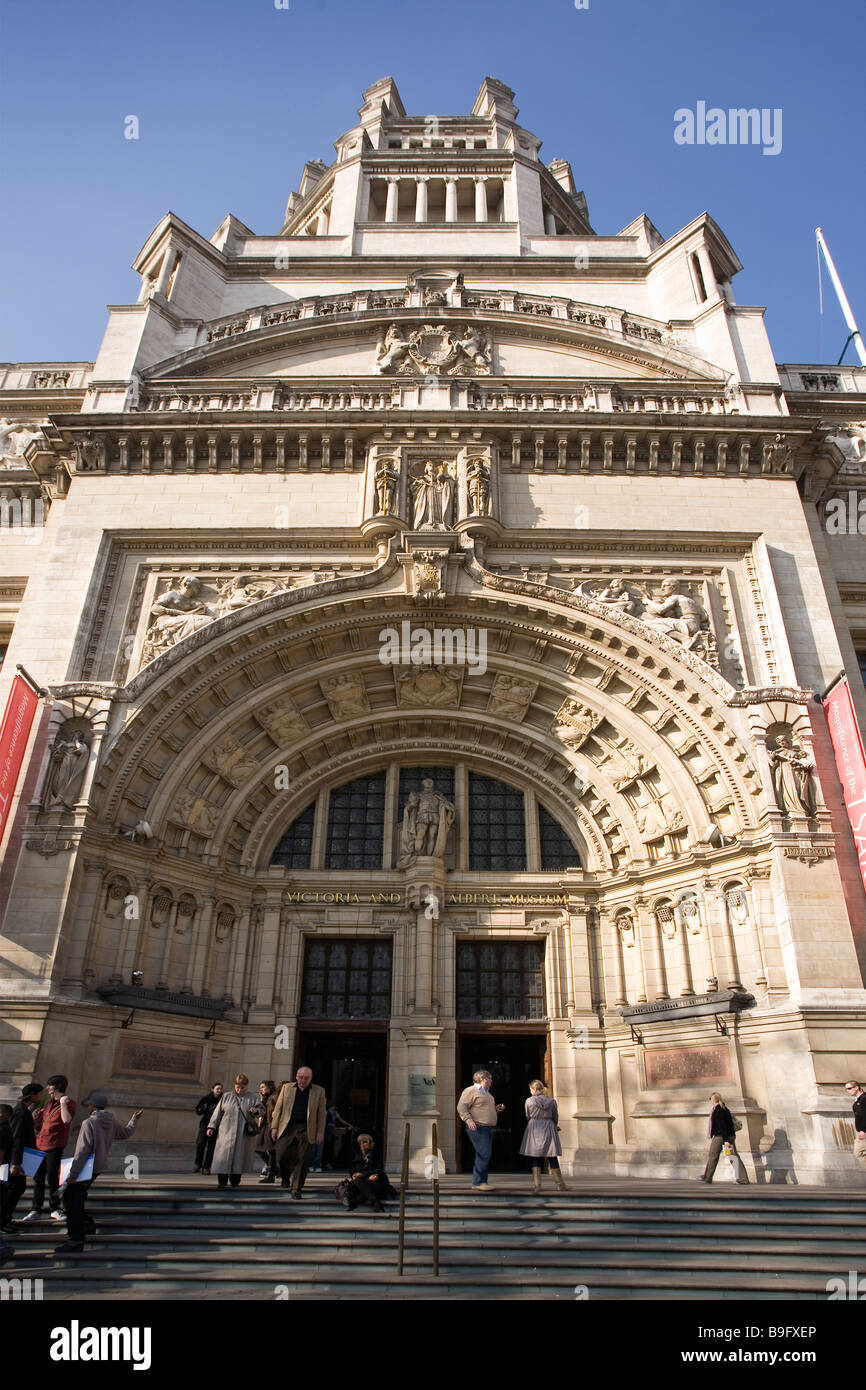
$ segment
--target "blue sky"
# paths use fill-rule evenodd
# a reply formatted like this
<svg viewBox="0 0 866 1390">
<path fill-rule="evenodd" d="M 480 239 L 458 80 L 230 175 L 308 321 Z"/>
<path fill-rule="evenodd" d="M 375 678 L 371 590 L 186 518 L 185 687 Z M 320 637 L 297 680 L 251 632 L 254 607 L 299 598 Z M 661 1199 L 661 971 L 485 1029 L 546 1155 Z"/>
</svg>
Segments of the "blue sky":
<svg viewBox="0 0 866 1390">
<path fill-rule="evenodd" d="M 153 0 L 137 5 L 108 0 L 2 2 L 2 186 L 7 196 L 0 226 L 0 360 L 92 360 L 105 330 L 106 304 L 134 301 L 139 283 L 129 264 L 157 221 L 169 209 L 207 237 L 230 211 L 259 234 L 274 234 L 307 158 L 333 159 L 333 139 L 354 124 L 362 90 L 383 75 L 393 75 L 410 115 L 467 113 L 485 73 L 514 87 L 522 123 L 543 140 L 542 159 L 569 158 L 596 232 L 614 233 L 645 211 L 667 237 L 706 209 L 718 221 L 745 267 L 732 287 L 739 303 L 766 305 L 770 339 L 778 361 L 835 361 L 848 334 L 826 277 L 824 323 L 818 320 L 814 227 L 822 225 L 862 329 L 866 326 L 862 85 L 866 16 L 863 0 L 729 0 L 723 5 L 667 0 L 593 0 L 581 11 L 569 0 L 402 0 L 291 0 L 283 11 L 270 0 Z M 675 109 L 707 106 L 782 108 L 782 151 L 773 157 L 752 146 L 678 146 L 673 139 Z M 139 116 L 140 140 L 124 140 L 124 117 Z"/>
</svg>

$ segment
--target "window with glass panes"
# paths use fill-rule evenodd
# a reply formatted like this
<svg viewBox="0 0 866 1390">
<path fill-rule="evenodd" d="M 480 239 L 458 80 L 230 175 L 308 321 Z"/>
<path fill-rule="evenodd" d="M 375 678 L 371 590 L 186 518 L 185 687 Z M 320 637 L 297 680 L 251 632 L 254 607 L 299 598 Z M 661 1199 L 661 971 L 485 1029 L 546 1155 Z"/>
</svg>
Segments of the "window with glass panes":
<svg viewBox="0 0 866 1390">
<path fill-rule="evenodd" d="M 300 1014 L 302 1018 L 353 1019 L 383 1019 L 390 1016 L 392 945 L 390 941 L 362 939 L 325 939 L 308 940 L 305 950 Z"/>
<path fill-rule="evenodd" d="M 544 995 L 544 944 L 539 942 L 458 942 L 456 956 L 457 982 L 457 1019 L 477 1021 L 505 1019 L 529 1020 L 545 1018 Z"/>
<path fill-rule="evenodd" d="M 382 869 L 382 860 L 385 792 L 385 773 L 381 772 L 355 780 L 330 792 L 327 838 L 326 869 Z"/>
<path fill-rule="evenodd" d="M 287 868 L 310 869 L 315 806 L 313 802 L 289 827 L 281 839 L 275 850 L 271 861 L 271 865 L 281 865 Z"/>
<path fill-rule="evenodd" d="M 412 768 L 401 768 L 399 786 L 399 805 L 402 810 L 409 795 L 422 790 L 422 783 L 426 778 L 433 781 L 435 791 L 453 803 L 454 797 L 454 769 L 449 767 L 414 767 Z"/>
<path fill-rule="evenodd" d="M 567 833 L 559 823 L 543 806 L 539 805 L 538 809 L 541 858 L 541 869 L 546 871 L 580 867 L 581 863 L 579 854 Z"/>
<path fill-rule="evenodd" d="M 469 863 L 472 870 L 526 870 L 526 857 L 524 799 L 522 791 L 480 774 L 469 773 Z"/>
</svg>

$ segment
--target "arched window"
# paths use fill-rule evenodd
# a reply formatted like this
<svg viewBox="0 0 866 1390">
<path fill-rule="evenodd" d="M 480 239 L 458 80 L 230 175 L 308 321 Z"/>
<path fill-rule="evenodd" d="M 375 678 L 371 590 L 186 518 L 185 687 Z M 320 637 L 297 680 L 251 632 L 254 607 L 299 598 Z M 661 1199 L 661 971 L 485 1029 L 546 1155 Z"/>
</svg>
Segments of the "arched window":
<svg viewBox="0 0 866 1390">
<path fill-rule="evenodd" d="M 469 867 L 473 870 L 509 870 L 518 871 L 526 869 L 526 842 L 523 792 L 486 776 L 470 772 L 469 781 Z"/>
<path fill-rule="evenodd" d="M 541 857 L 541 871 L 551 871 L 582 867 L 579 853 L 565 830 L 555 818 L 540 804 L 538 810 Z"/>
<path fill-rule="evenodd" d="M 385 772 L 379 772 L 353 781 L 334 790 L 330 794 L 325 868 L 330 869 L 382 869 L 385 792 Z"/>
<path fill-rule="evenodd" d="M 281 839 L 275 850 L 271 860 L 271 865 L 280 865 L 292 869 L 310 869 L 315 806 L 314 801 L 292 823 Z"/>
</svg>

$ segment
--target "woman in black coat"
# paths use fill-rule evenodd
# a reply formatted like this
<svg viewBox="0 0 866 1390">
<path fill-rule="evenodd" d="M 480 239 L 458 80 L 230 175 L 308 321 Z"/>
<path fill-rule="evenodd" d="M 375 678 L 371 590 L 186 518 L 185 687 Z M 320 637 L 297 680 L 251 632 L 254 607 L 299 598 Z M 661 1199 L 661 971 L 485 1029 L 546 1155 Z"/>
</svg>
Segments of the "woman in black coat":
<svg viewBox="0 0 866 1390">
<path fill-rule="evenodd" d="M 379 1153 L 370 1134 L 360 1133 L 357 1138 L 349 1163 L 349 1178 L 344 1203 L 350 1211 L 360 1204 L 368 1204 L 381 1213 L 384 1209 L 381 1203 L 397 1196 L 387 1177 Z"/>
<path fill-rule="evenodd" d="M 736 1163 L 737 1184 L 748 1185 L 749 1181 L 742 1161 L 736 1151 L 736 1131 L 733 1117 L 719 1093 L 713 1093 L 710 1098 L 712 1105 L 709 1124 L 709 1135 L 710 1143 L 708 1157 L 704 1173 L 699 1180 L 707 1183 L 711 1182 L 720 1157 L 725 1146 L 729 1145 Z"/>
</svg>

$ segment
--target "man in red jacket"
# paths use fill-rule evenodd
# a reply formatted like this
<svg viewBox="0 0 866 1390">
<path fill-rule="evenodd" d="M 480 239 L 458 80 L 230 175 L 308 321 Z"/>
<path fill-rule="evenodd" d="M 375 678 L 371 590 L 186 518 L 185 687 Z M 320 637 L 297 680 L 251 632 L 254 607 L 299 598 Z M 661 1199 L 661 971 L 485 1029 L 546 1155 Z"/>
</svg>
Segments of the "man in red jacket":
<svg viewBox="0 0 866 1390">
<path fill-rule="evenodd" d="M 48 1078 L 46 1085 L 49 1098 L 34 1117 L 37 1150 L 44 1154 L 44 1160 L 33 1179 L 31 1211 L 22 1220 L 22 1224 L 38 1220 L 42 1212 L 46 1183 L 48 1187 L 50 1218 L 60 1223 L 64 1220 L 59 1189 L 60 1162 L 69 1137 L 71 1126 L 76 1110 L 76 1103 L 66 1094 L 68 1082 L 66 1077 L 58 1074 Z"/>
</svg>

